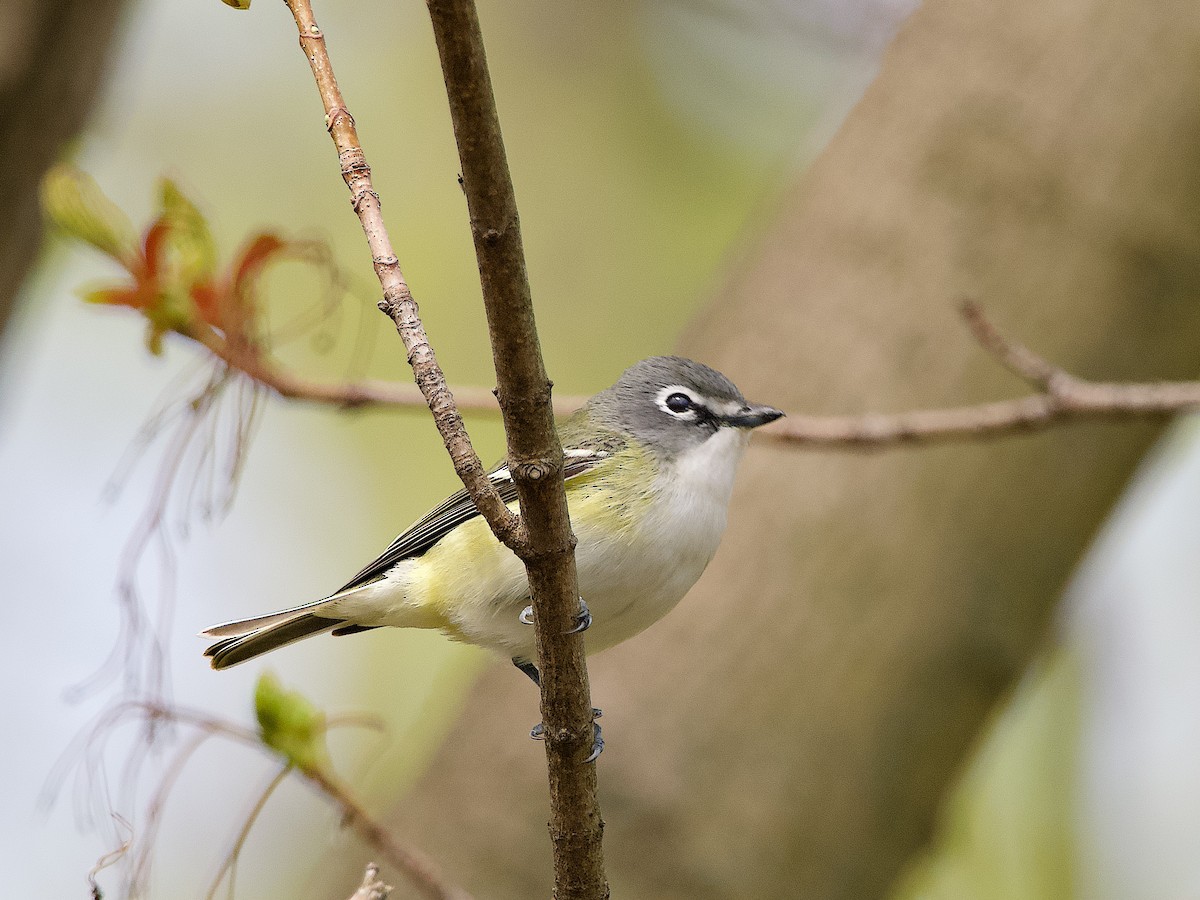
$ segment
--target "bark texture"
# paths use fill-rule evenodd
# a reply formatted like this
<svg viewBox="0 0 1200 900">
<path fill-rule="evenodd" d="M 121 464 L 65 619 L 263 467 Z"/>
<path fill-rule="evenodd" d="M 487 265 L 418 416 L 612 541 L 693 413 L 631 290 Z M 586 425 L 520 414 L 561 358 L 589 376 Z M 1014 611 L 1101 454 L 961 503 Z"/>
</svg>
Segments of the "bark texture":
<svg viewBox="0 0 1200 900">
<path fill-rule="evenodd" d="M 326 126 L 337 150 L 343 179 L 352 195 L 352 206 L 359 219 L 372 255 L 373 266 L 385 296 L 378 306 L 394 322 L 403 343 L 419 390 L 425 399 L 458 476 L 480 512 L 498 538 L 510 546 L 523 543 L 520 519 L 505 506 L 472 444 L 424 328 L 416 304 L 396 256 L 383 216 L 381 199 L 374 188 L 371 172 L 353 120 L 336 80 L 324 34 L 317 23 L 309 0 L 285 0 L 298 28 L 301 48 L 308 60 L 325 110 Z"/>
<path fill-rule="evenodd" d="M 795 897 L 855 900 L 885 896 L 898 873 L 930 837 L 939 801 L 994 706 L 1046 640 L 1056 596 L 1157 429 L 1153 425 L 1088 424 L 1005 441 L 862 457 L 771 447 L 752 448 L 739 481 L 722 550 L 697 588 L 666 621 L 593 663 L 594 697 L 607 710 L 602 780 L 608 824 L 606 855 L 614 896 L 661 898 Z M 1078 376 L 1106 381 L 1194 377 L 1200 308 L 1200 10 L 1194 0 L 1057 0 L 928 0 L 894 43 L 877 81 L 714 303 L 691 329 L 681 349 L 729 373 L 750 398 L 799 412 L 852 412 L 938 406 L 1008 397 L 1019 384 L 962 334 L 953 306 L 964 295 L 980 299 L 999 326 Z M 481 680 L 456 731 L 427 776 L 393 817 L 471 888 L 491 897 L 545 896 L 549 872 L 542 834 L 540 754 L 510 735 L 528 718 L 529 694 L 519 678 L 497 672 Z"/>
<path fill-rule="evenodd" d="M 481 280 L 507 446 L 506 462 L 517 490 L 527 545 L 514 548 L 526 566 L 533 610 L 550 799 L 549 831 L 553 848 L 554 900 L 608 900 L 602 843 L 604 823 L 597 798 L 596 765 L 588 761 L 593 740 L 593 716 L 582 636 L 575 627 L 580 597 L 574 555 L 576 543 L 569 519 L 563 477 L 563 453 L 553 417 L 550 381 L 544 368 L 526 268 L 519 219 L 474 0 L 427 0 L 445 81 Z"/>
<path fill-rule="evenodd" d="M 0 236 L 0 337 L 11 318 L 18 290 L 36 258 L 43 232 L 37 191 L 42 175 L 58 158 L 65 143 L 77 134 L 95 102 L 120 14 L 126 0 L 6 0 L 0 7 L 0 222 L 4 223 Z"/>
</svg>

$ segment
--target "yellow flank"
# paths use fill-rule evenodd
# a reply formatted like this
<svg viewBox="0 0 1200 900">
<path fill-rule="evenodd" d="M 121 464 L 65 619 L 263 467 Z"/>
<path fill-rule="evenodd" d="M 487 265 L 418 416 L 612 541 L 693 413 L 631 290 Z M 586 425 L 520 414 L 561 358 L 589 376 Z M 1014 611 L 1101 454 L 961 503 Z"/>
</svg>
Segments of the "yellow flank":
<svg viewBox="0 0 1200 900">
<path fill-rule="evenodd" d="M 460 525 L 417 560 L 411 578 L 406 606 L 429 616 L 420 622 L 410 621 L 404 624 L 417 627 L 440 628 L 453 639 L 465 639 L 457 624 L 508 613 L 507 605 L 526 605 L 528 592 L 524 568 L 518 559 L 497 541 L 481 516 Z M 634 543 L 636 527 L 651 502 L 656 470 L 650 453 L 629 443 L 606 460 L 566 482 L 568 507 L 579 543 L 577 553 L 587 553 L 587 544 L 592 541 Z M 630 492 L 629 484 L 646 485 L 642 492 Z M 616 482 L 619 477 L 625 487 L 618 489 Z M 509 508 L 519 511 L 515 501 Z"/>
<path fill-rule="evenodd" d="M 461 640 L 454 622 L 456 612 L 461 617 L 464 604 L 480 598 L 471 596 L 484 584 L 496 584 L 504 582 L 505 556 L 512 557 L 511 552 L 499 544 L 482 518 L 477 516 L 459 526 L 443 538 L 417 562 L 408 603 L 432 614 L 430 618 L 450 636 Z"/>
</svg>

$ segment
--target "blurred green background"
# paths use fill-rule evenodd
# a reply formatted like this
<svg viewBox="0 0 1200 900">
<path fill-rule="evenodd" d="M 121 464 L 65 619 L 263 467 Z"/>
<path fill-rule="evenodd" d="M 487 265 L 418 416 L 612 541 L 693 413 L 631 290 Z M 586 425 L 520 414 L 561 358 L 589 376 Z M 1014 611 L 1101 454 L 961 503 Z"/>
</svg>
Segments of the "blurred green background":
<svg viewBox="0 0 1200 900">
<path fill-rule="evenodd" d="M 607 385 L 632 360 L 673 349 L 677 335 L 769 219 L 781 197 L 865 85 L 891 30 L 915 4 L 897 0 L 853 5 L 698 3 L 484 3 L 481 13 L 521 214 L 545 357 L 558 392 L 584 395 Z M 102 502 L 103 487 L 151 409 L 197 375 L 202 357 L 178 340 L 161 360 L 147 356 L 134 315 L 81 305 L 73 290 L 113 271 L 86 251 L 54 245 L 26 292 L 21 317 L 6 338 L 0 430 L 0 541 L 10 597 L 54 641 L 17 645 L 2 659 L 17 740 L 1 751 L 14 815 L 0 823 L 13 896 L 80 896 L 86 871 L 126 833 L 104 814 L 104 788 L 66 780 L 52 812 L 34 812 L 52 763 L 119 684 L 64 700 L 65 692 L 95 672 L 118 637 L 115 592 L 124 547 L 154 488 L 156 454 L 141 462 L 118 501 Z M 1168 721 L 1194 679 L 1182 635 L 1190 634 L 1189 551 L 1195 530 L 1186 499 L 1199 495 L 1190 434 L 1179 435 L 1102 541 L 1100 573 L 1084 574 L 1073 609 L 1093 609 L 1109 590 L 1133 597 L 1144 567 L 1175 573 L 1159 597 L 1140 657 L 1105 658 L 1105 630 L 1081 612 L 1074 647 L 1031 671 L 949 800 L 937 852 L 915 864 L 897 895 L 914 898 L 1195 897 L 1195 866 L 1156 864 L 1154 838 L 1134 842 L 1113 823 L 1143 800 L 1112 793 L 1129 769 L 1113 736 L 1129 731 L 1135 682 L 1157 699 Z M 149 214 L 156 177 L 169 174 L 203 207 L 226 254 L 258 228 L 329 241 L 353 288 L 341 313 L 279 351 L 289 366 L 334 380 L 352 374 L 405 380 L 409 374 L 391 324 L 374 310 L 374 276 L 321 120 L 320 104 L 284 8 L 261 0 L 243 15 L 212 2 L 139 3 L 128 16 L 101 107 L 72 155 L 137 222 Z M 235 507 L 215 528 L 177 502 L 137 573 L 142 597 L 163 635 L 176 700 L 247 721 L 257 664 L 217 676 L 204 665 L 194 632 L 213 622 L 305 601 L 339 584 L 456 484 L 433 426 L 422 411 L 345 413 L 269 401 Z M 376 180 L 402 264 L 451 384 L 492 385 L 491 360 L 439 68 L 423 6 L 367 1 L 319 5 L 317 13 Z M 519 678 L 479 653 L 428 634 L 375 634 L 299 645 L 262 663 L 334 713 L 365 710 L 387 722 L 387 736 L 340 730 L 331 741 L 340 767 L 378 812 L 396 802 L 433 759 L 474 677 Z M 208 746 L 186 768 L 163 820 L 152 897 L 201 896 L 271 765 L 239 748 Z M 347 849 L 325 804 L 290 782 L 268 808 L 249 841 L 239 877 L 239 897 L 329 897 L 324 860 Z M 1182 748 L 1193 746 L 1189 720 L 1142 757 L 1145 771 L 1166 757 L 1178 766 L 1150 798 L 1179 861 L 1196 832 L 1183 799 L 1192 795 Z M 305 274 L 292 268 L 271 278 L 271 309 L 279 319 L 316 296 Z M 1123 882 L 1097 893 L 1094 866 L 1114 847 L 1132 847 Z M 503 443 L 496 419 L 475 415 L 468 422 L 481 456 L 497 458 Z M 116 735 L 106 756 L 115 771 L 139 741 L 132 730 Z M 100 800 L 95 830 L 78 830 L 79 807 Z M 1161 684 L 1146 676 L 1156 660 L 1169 660 Z M 135 806 L 124 810 L 136 835 L 146 828 Z"/>
</svg>

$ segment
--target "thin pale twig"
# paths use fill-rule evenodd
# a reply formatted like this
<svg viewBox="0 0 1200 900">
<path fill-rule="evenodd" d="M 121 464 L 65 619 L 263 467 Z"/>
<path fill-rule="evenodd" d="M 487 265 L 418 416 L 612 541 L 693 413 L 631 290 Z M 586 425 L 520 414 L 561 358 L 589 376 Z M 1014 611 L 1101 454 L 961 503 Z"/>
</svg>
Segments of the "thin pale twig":
<svg viewBox="0 0 1200 900">
<path fill-rule="evenodd" d="M 995 438 L 1041 430 L 1069 422 L 1156 418 L 1200 409 L 1200 382 L 1116 383 L 1091 382 L 1074 376 L 1003 334 L 974 302 L 963 303 L 962 312 L 973 334 L 982 347 L 1008 369 L 1032 385 L 1038 392 L 1029 396 L 974 405 L 898 413 L 843 416 L 794 415 L 762 429 L 756 440 L 794 446 L 840 449 L 881 450 L 899 446 Z"/>
<path fill-rule="evenodd" d="M 386 857 L 387 861 L 398 868 L 421 893 L 432 900 L 471 900 L 471 895 L 464 890 L 448 882 L 433 860 L 411 847 L 403 845 L 388 831 L 371 817 L 366 811 L 334 777 L 319 769 L 299 773 L 338 806 L 345 825 L 351 828 Z"/>
<path fill-rule="evenodd" d="M 1007 369 L 1040 390 L 1049 390 L 1056 378 L 1067 375 L 1064 371 L 1017 342 L 1004 335 L 986 316 L 982 307 L 974 300 L 966 299 L 959 304 L 959 311 L 971 332 L 981 347 L 991 354 Z"/>
<path fill-rule="evenodd" d="M 516 551 L 527 543 L 521 519 L 504 504 L 470 441 L 456 403 L 428 339 L 383 219 L 379 195 L 375 190 L 363 148 L 332 69 L 323 33 L 316 23 L 309 0 L 286 0 L 297 25 L 301 46 L 311 67 L 326 114 L 326 125 L 337 150 L 342 174 L 370 248 L 376 274 L 384 291 L 380 307 L 394 320 L 418 385 L 463 485 L 497 537 Z"/>
<path fill-rule="evenodd" d="M 206 895 L 206 900 L 213 900 L 222 882 L 228 873 L 228 895 L 231 900 L 235 895 L 236 871 L 238 860 L 255 822 L 265 807 L 270 798 L 292 769 L 290 762 L 280 767 L 260 793 L 241 826 L 233 844 Z"/>
</svg>

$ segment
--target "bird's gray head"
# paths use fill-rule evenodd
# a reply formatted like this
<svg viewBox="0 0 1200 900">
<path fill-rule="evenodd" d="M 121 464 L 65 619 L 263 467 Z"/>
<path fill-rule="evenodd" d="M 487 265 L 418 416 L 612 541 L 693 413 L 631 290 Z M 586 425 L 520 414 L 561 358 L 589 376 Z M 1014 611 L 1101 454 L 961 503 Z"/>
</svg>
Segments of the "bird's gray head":
<svg viewBox="0 0 1200 900">
<path fill-rule="evenodd" d="M 614 385 L 594 396 L 588 404 L 588 412 L 598 422 L 628 433 L 666 458 L 673 458 L 703 443 L 724 429 L 748 430 L 780 418 L 784 414 L 773 407 L 749 404 L 735 385 L 721 373 L 701 363 L 677 356 L 659 356 L 643 360 L 628 368 Z"/>
</svg>

